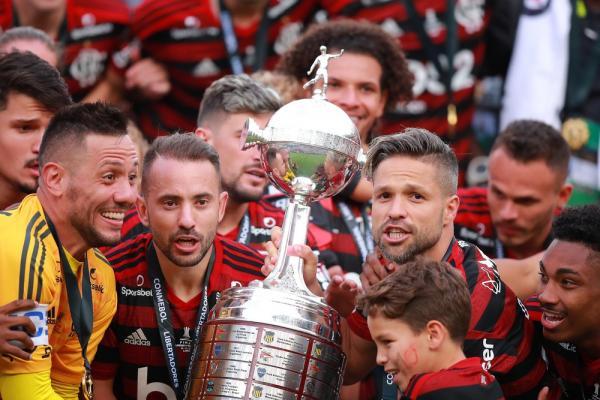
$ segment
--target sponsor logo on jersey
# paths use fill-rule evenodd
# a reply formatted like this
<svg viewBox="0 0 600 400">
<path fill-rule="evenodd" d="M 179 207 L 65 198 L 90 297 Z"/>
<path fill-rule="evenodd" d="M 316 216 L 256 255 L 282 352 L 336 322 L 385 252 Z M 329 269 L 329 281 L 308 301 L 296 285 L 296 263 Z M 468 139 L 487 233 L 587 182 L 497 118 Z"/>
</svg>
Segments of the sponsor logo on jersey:
<svg viewBox="0 0 600 400">
<path fill-rule="evenodd" d="M 122 288 L 121 286 L 121 293 L 122 295 L 127 297 L 134 296 L 147 297 L 151 297 L 153 292 L 149 289 L 137 288 L 139 289 L 131 289 L 123 286 Z"/>
<path fill-rule="evenodd" d="M 138 329 L 125 338 L 124 341 L 127 344 L 141 346 L 151 346 L 150 342 L 145 335 L 142 329 L 138 327 Z"/>
</svg>

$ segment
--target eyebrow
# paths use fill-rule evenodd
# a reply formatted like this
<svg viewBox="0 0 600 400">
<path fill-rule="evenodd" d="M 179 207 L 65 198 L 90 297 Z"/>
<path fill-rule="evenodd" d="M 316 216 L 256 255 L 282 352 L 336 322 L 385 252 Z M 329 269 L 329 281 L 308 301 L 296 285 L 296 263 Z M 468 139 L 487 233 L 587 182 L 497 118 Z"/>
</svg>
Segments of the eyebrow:
<svg viewBox="0 0 600 400">
<path fill-rule="evenodd" d="M 560 268 L 556 271 L 556 275 L 565 274 L 569 274 L 580 275 L 580 273 L 579 272 L 567 267 L 564 267 Z M 540 259 L 539 263 L 541 272 L 546 273 L 546 269 L 543 262 Z"/>
</svg>

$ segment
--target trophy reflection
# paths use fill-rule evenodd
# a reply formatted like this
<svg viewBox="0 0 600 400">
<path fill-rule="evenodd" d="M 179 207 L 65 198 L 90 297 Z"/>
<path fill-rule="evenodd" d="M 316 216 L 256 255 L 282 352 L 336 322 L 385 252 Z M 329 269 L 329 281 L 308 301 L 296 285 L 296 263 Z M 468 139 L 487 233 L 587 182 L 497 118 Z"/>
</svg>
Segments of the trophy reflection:
<svg viewBox="0 0 600 400">
<path fill-rule="evenodd" d="M 289 197 L 276 266 L 264 281 L 253 281 L 247 288 L 237 287 L 227 289 L 211 312 L 200 341 L 200 359 L 196 361 L 193 383 L 188 393 L 188 399 L 207 399 L 213 396 L 252 399 L 338 399 L 346 357 L 341 350 L 340 317 L 323 299 L 310 292 L 303 279 L 303 259 L 287 254 L 288 246 L 306 243 L 311 202 L 335 195 L 346 185 L 359 167 L 360 142 L 358 130 L 344 111 L 326 100 L 326 87 L 323 82 L 321 89 L 315 88 L 313 98 L 290 102 L 275 113 L 265 128 L 261 129 L 252 119 L 247 120 L 242 135 L 244 149 L 258 145 L 263 166 L 271 182 Z M 314 61 L 322 68 L 319 57 L 339 57 L 343 51 L 336 55 L 328 55 L 321 49 L 322 54 Z"/>
</svg>

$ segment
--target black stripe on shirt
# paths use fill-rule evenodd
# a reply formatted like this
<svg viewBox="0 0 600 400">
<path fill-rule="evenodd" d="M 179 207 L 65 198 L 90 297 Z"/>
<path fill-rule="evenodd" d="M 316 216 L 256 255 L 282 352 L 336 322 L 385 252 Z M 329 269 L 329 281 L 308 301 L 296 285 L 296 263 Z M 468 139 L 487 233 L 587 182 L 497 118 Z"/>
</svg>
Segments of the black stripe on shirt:
<svg viewBox="0 0 600 400">
<path fill-rule="evenodd" d="M 39 219 L 42 216 L 38 210 L 31 218 L 27 226 L 25 233 L 25 237 L 21 255 L 20 265 L 19 284 L 19 294 L 18 298 L 23 300 L 24 296 L 24 287 L 25 281 L 26 265 L 27 255 L 31 239 L 31 231 L 34 225 Z"/>
</svg>

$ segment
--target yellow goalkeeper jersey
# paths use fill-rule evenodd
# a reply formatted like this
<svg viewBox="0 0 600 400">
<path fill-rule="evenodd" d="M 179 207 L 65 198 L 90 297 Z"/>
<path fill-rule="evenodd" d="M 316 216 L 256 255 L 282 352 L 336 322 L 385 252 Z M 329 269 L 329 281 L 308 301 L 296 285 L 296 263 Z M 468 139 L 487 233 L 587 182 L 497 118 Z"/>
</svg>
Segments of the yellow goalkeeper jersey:
<svg viewBox="0 0 600 400">
<path fill-rule="evenodd" d="M 29 195 L 15 209 L 0 211 L 0 304 L 5 304 L 16 299 L 33 299 L 42 304 L 49 304 L 47 314 L 49 345 L 36 347 L 29 361 L 4 355 L 0 356 L 0 396 L 4 400 L 9 400 L 8 393 L 15 393 L 13 385 L 19 385 L 20 398 L 35 398 L 35 393 L 40 393 L 40 388 L 30 388 L 23 384 L 23 379 L 16 379 L 18 374 L 23 374 L 42 373 L 41 376 L 48 376 L 58 385 L 79 385 L 84 371 L 80 345 L 73 327 L 58 248 L 48 226 L 43 209 L 36 195 Z M 86 253 L 89 268 L 93 307 L 93 330 L 87 347 L 87 356 L 91 363 L 105 331 L 108 327 L 116 310 L 116 292 L 114 274 L 110 264 L 97 249 L 91 249 Z M 65 250 L 71 268 L 76 274 L 80 283 L 84 264 L 77 261 Z M 45 382 L 49 387 L 52 382 Z"/>
</svg>

